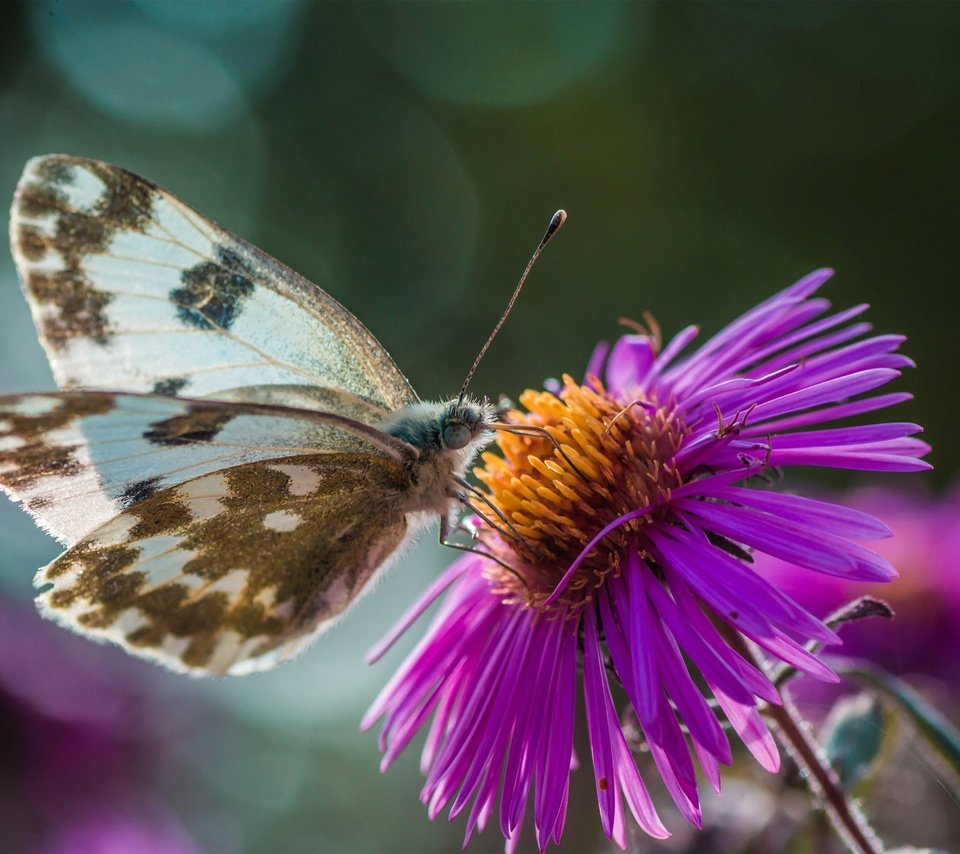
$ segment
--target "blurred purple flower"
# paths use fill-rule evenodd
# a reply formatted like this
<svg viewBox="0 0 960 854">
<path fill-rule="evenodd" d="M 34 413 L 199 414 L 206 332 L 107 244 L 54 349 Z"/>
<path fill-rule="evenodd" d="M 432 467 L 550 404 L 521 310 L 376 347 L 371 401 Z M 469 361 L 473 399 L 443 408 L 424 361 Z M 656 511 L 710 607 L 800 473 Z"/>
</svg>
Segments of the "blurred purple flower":
<svg viewBox="0 0 960 854">
<path fill-rule="evenodd" d="M 859 595 L 876 595 L 893 605 L 897 621 L 888 627 L 869 620 L 844 627 L 842 654 L 868 658 L 899 674 L 921 674 L 938 680 L 949 690 L 960 695 L 960 573 L 960 485 L 940 499 L 916 490 L 899 491 L 874 487 L 855 491 L 842 496 L 843 503 L 884 519 L 894 535 L 873 546 L 877 552 L 902 571 L 902 580 L 887 589 L 868 583 L 846 584 L 829 577 L 807 577 L 786 561 L 758 554 L 756 570 L 813 613 L 825 616 Z"/>
<path fill-rule="evenodd" d="M 54 624 L 37 620 L 34 612 L 23 613 L 12 603 L 0 597 L 0 772 L 0 789 L 8 794 L 0 800 L 0 851 L 33 851 L 99 854 L 154 852 L 161 854 L 192 854 L 198 850 L 177 821 L 151 792 L 143 778 L 158 768 L 163 741 L 151 713 L 150 678 L 114 649 L 74 644 Z M 170 711 L 163 714 L 169 724 Z"/>
<path fill-rule="evenodd" d="M 198 849 L 179 825 L 168 816 L 157 813 L 156 809 L 129 805 L 124 809 L 94 809 L 79 819 L 60 828 L 49 848 L 50 854 L 198 854 Z"/>
<path fill-rule="evenodd" d="M 686 358 L 677 359 L 699 330 L 689 326 L 661 350 L 657 328 L 597 348 L 582 387 L 568 377 L 552 391 L 527 391 L 498 439 L 504 457 L 484 454 L 485 468 L 477 471 L 498 511 L 476 524 L 477 547 L 486 554 L 456 561 L 371 655 L 378 658 L 445 589 L 449 591 L 429 631 L 367 712 L 364 728 L 384 716 L 382 768 L 389 765 L 433 714 L 422 761 L 427 780 L 421 796 L 433 818 L 449 806 L 451 818 L 469 806 L 466 838 L 488 822 L 500 793 L 499 825 L 512 850 L 530 804 L 540 851 L 561 838 L 567 806 L 579 664 L 602 828 L 622 847 L 625 842 L 625 803 L 639 825 L 652 837 L 668 836 L 642 781 L 619 722 L 609 678 L 623 686 L 665 787 L 684 816 L 699 826 L 701 814 L 692 753 L 713 789 L 720 790 L 719 765 L 732 761 L 727 737 L 689 670 L 692 663 L 735 731 L 765 769 L 778 770 L 779 752 L 757 708 L 758 700 L 778 704 L 779 696 L 764 674 L 734 649 L 743 636 L 770 655 L 822 680 L 834 680 L 832 672 L 802 645 L 809 640 L 836 641 L 832 631 L 752 569 L 746 549 L 773 555 L 805 570 L 851 580 L 888 581 L 897 574 L 887 561 L 856 543 L 889 535 L 883 523 L 855 509 L 738 484 L 775 467 L 806 465 L 886 471 L 923 470 L 927 444 L 910 437 L 921 429 L 905 422 L 811 430 L 827 422 L 880 409 L 908 398 L 906 394 L 867 396 L 912 362 L 896 352 L 903 338 L 887 335 L 858 340 L 871 327 L 854 321 L 865 305 L 822 318 L 830 303 L 811 296 L 831 274 L 820 270 L 754 308 Z"/>
</svg>

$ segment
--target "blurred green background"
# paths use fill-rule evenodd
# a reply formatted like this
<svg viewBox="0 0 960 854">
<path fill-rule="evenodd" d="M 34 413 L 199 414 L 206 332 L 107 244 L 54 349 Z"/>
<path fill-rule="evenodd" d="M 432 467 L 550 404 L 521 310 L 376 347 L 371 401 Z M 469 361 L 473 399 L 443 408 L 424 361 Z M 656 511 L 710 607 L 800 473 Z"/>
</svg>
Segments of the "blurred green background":
<svg viewBox="0 0 960 854">
<path fill-rule="evenodd" d="M 923 423 L 934 449 L 929 485 L 944 488 L 960 465 L 960 447 L 951 441 L 959 412 L 960 361 L 955 357 L 960 196 L 960 5 L 947 3 L 359 4 L 291 2 L 41 2 L 0 4 L 0 196 L 10 198 L 24 161 L 35 154 L 59 152 L 106 159 L 145 175 L 327 289 L 372 328 L 424 398 L 455 392 L 555 208 L 566 207 L 570 221 L 539 267 L 474 382 L 475 393 L 511 395 L 565 371 L 580 375 L 596 339 L 617 335 L 616 318 L 652 310 L 667 334 L 698 321 L 709 334 L 755 302 L 820 265 L 839 270 L 824 294 L 840 307 L 867 300 L 877 329 L 905 333 L 919 368 L 897 386 L 917 394 L 895 417 Z M 30 611 L 32 572 L 58 551 L 14 506 L 0 504 L 0 687 L 0 848 L 99 852 L 97 838 L 126 840 L 124 850 L 214 851 L 449 851 L 460 846 L 461 824 L 429 823 L 419 803 L 415 750 L 384 778 L 377 771 L 376 736 L 356 732 L 359 717 L 391 670 L 364 667 L 361 655 L 451 557 L 426 542 L 342 625 L 304 657 L 280 671 L 234 681 L 190 681 L 55 630 Z M 0 392 L 53 387 L 7 253 L 0 260 Z M 603 850 L 590 781 L 577 776 L 564 850 Z M 500 850 L 500 835 L 491 827 L 470 850 Z M 679 839 L 665 847 L 682 850 L 689 836 L 675 818 Z"/>
</svg>

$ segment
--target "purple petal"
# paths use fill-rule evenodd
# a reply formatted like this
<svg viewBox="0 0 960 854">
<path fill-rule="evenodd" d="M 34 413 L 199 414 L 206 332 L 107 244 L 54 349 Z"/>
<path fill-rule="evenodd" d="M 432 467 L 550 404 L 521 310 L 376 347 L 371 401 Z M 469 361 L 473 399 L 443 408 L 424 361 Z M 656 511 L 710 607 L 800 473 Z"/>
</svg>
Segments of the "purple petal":
<svg viewBox="0 0 960 854">
<path fill-rule="evenodd" d="M 825 682 L 836 683 L 840 681 L 839 677 L 825 664 L 803 646 L 782 633 L 773 638 L 757 636 L 749 632 L 743 632 L 748 638 L 780 660 L 790 664 L 808 675 Z"/>
<path fill-rule="evenodd" d="M 607 341 L 601 341 L 595 347 L 588 362 L 587 370 L 585 375 L 586 379 L 593 377 L 601 378 L 603 375 L 603 368 L 610 346 Z"/>
<path fill-rule="evenodd" d="M 779 449 L 806 447 L 856 445 L 887 441 L 921 433 L 924 429 L 918 425 L 907 422 L 889 422 L 883 423 L 786 434 L 781 433 L 776 436 L 775 447 Z"/>
<path fill-rule="evenodd" d="M 671 340 L 658 356 L 648 376 L 648 382 L 660 375 L 668 367 L 675 357 L 693 341 L 699 333 L 700 329 L 699 325 L 690 325 L 685 328 Z"/>
<path fill-rule="evenodd" d="M 617 394 L 639 387 L 646 377 L 654 360 L 653 342 L 648 335 L 624 335 L 615 343 L 607 362 L 605 379 L 608 388 L 612 393 Z"/>
<path fill-rule="evenodd" d="M 797 524 L 767 513 L 763 513 L 744 507 L 688 500 L 682 500 L 683 509 L 696 517 L 705 528 L 739 543 L 778 557 L 790 563 L 830 575 L 866 581 L 889 581 L 894 576 L 874 565 L 857 559 L 852 544 L 838 537 L 831 536 L 814 527 Z"/>
<path fill-rule="evenodd" d="M 567 798 L 570 788 L 570 768 L 574 764 L 573 747 L 574 720 L 577 692 L 577 633 L 565 625 L 561 647 L 559 672 L 553 710 L 549 718 L 553 723 L 548 737 L 546 771 L 543 779 L 544 799 L 548 805 L 544 822 L 553 840 L 558 843 L 563 832 L 563 824 L 567 809 Z"/>
<path fill-rule="evenodd" d="M 531 645 L 531 660 L 526 666 L 529 680 L 527 698 L 515 725 L 505 772 L 501 805 L 501 829 L 506 837 L 519 827 L 527 801 L 530 784 L 535 768 L 547 692 L 539 688 L 544 684 L 556 658 L 559 647 L 560 633 L 548 631 L 543 620 L 534 620 L 531 628 L 535 633 Z"/>
<path fill-rule="evenodd" d="M 494 806 L 499 774 L 494 773 L 492 768 L 488 767 L 479 786 L 479 792 L 468 816 L 462 848 L 467 847 L 475 829 L 483 830 L 488 820 Z"/>
<path fill-rule="evenodd" d="M 442 744 L 443 739 L 447 732 L 448 723 L 454 718 L 454 706 L 459 702 L 461 694 L 453 687 L 461 682 L 458 670 L 462 671 L 463 663 L 453 671 L 446 681 L 448 689 L 439 701 L 421 756 L 420 767 L 421 774 L 426 775 L 431 767 Z"/>
<path fill-rule="evenodd" d="M 676 365 L 664 375 L 664 381 L 678 398 L 704 385 L 722 373 L 718 352 L 724 351 L 736 358 L 768 334 L 770 323 L 782 320 L 786 309 L 797 303 L 798 299 L 788 299 L 783 303 L 762 305 L 742 317 L 713 337 L 688 359 Z M 722 363 L 728 364 L 729 355 Z"/>
<path fill-rule="evenodd" d="M 431 681 L 447 671 L 454 661 L 468 645 L 464 643 L 448 643 L 447 638 L 475 638 L 474 634 L 468 631 L 469 626 L 482 620 L 489 609 L 471 607 L 465 601 L 447 620 L 436 622 L 383 689 L 361 721 L 361 729 L 368 729 L 384 712 L 401 710 L 406 706 L 417 704 L 418 698 L 428 691 Z"/>
<path fill-rule="evenodd" d="M 554 604 L 576 572 L 579 567 L 595 546 L 612 532 L 629 521 L 651 513 L 656 508 L 652 505 L 631 511 L 619 517 L 608 524 L 592 538 L 590 542 L 583 548 L 578 556 L 570 565 L 559 582 L 544 603 L 547 607 Z"/>
<path fill-rule="evenodd" d="M 762 434 L 777 434 L 785 430 L 838 420 L 885 408 L 911 400 L 913 396 L 908 393 L 890 393 L 852 402 L 831 406 L 771 422 L 767 422 L 761 426 L 749 426 L 743 430 L 743 435 Z"/>
<path fill-rule="evenodd" d="M 848 326 L 832 334 L 819 337 L 822 333 L 848 322 L 861 314 L 869 307 L 866 303 L 854 307 L 806 325 L 791 333 L 778 337 L 766 346 L 758 350 L 755 355 L 756 361 L 752 371 L 765 372 L 786 364 L 799 361 L 809 356 L 867 333 L 873 328 L 871 324 L 862 322 Z"/>
<path fill-rule="evenodd" d="M 473 666 L 470 676 L 470 691 L 458 716 L 458 725 L 445 742 L 431 769 L 427 783 L 428 787 L 448 776 L 463 781 L 478 749 L 478 744 L 483 734 L 483 724 L 492 709 L 496 694 L 493 689 L 499 682 L 502 671 L 516 653 L 516 637 L 523 634 L 523 621 L 522 617 L 509 620 L 498 630 L 492 626 L 485 647 L 475 651 L 471 657 Z"/>
<path fill-rule="evenodd" d="M 373 664 L 379 660 L 445 590 L 465 572 L 479 560 L 473 556 L 467 556 L 456 561 L 428 587 L 424 593 L 404 614 L 381 640 L 367 653 L 364 661 L 368 664 Z"/>
<path fill-rule="evenodd" d="M 660 706 L 661 692 L 655 642 L 655 616 L 649 605 L 644 588 L 643 573 L 648 569 L 641 563 L 635 547 L 631 546 L 626 556 L 626 567 L 624 575 L 629 610 L 622 608 L 618 614 L 632 664 L 632 682 L 636 692 L 636 710 L 639 718 L 645 727 L 655 725 Z M 618 604 L 623 603 L 623 597 L 615 597 Z"/>
<path fill-rule="evenodd" d="M 592 608 L 585 608 L 584 630 L 584 687 L 588 732 L 595 775 L 598 802 L 603 830 L 608 837 L 612 836 L 614 820 L 617 778 L 611 745 L 609 723 L 606 708 L 613 705 L 604 669 L 603 658 L 598 641 L 596 619 Z"/>
<path fill-rule="evenodd" d="M 619 780 L 627 804 L 638 825 L 649 835 L 655 838 L 668 838 L 670 834 L 661 822 L 627 745 L 611 700 L 607 707 L 607 719 L 613 741 L 613 759 L 618 770 Z"/>
<path fill-rule="evenodd" d="M 702 825 L 702 820 L 696 781 L 696 776 L 690 751 L 674 715 L 665 713 L 660 719 L 659 735 L 658 741 L 648 741 L 648 747 L 669 794 L 680 811 L 687 819 L 699 829 Z"/>
<path fill-rule="evenodd" d="M 726 582 L 737 588 L 743 598 L 748 599 L 773 623 L 797 633 L 807 639 L 814 639 L 830 643 L 837 642 L 838 638 L 835 633 L 793 600 L 785 595 L 755 572 L 745 563 L 712 544 L 703 531 L 693 526 L 692 533 L 693 547 L 701 549 L 726 577 Z"/>
<path fill-rule="evenodd" d="M 627 588 L 623 579 L 608 579 L 605 591 L 600 591 L 599 601 L 605 640 L 616 672 L 643 728 L 649 737 L 655 737 L 657 720 L 659 714 L 662 694 L 656 675 L 656 666 L 652 644 L 638 647 L 635 641 L 631 641 L 629 634 L 634 628 L 633 623 L 634 615 Z M 652 672 L 643 670 L 646 661 L 653 662 Z"/>
<path fill-rule="evenodd" d="M 419 708 L 412 713 L 406 715 L 398 721 L 396 726 L 391 727 L 389 744 L 387 744 L 380 762 L 380 771 L 385 772 L 405 748 L 435 708 L 442 685 L 437 683 L 422 701 Z"/>
<path fill-rule="evenodd" d="M 695 747 L 700 746 L 725 764 L 730 764 L 732 757 L 729 745 L 723 731 L 699 690 L 695 687 L 674 640 L 661 624 L 656 634 L 657 655 L 661 663 L 660 669 L 667 689 L 687 727 Z"/>
<path fill-rule="evenodd" d="M 714 626 L 704 615 L 685 585 L 673 585 L 671 589 L 676 599 L 675 603 L 658 585 L 650 585 L 650 591 L 658 613 L 677 638 L 683 649 L 703 675 L 722 687 L 727 693 L 745 703 L 753 704 L 751 693 L 774 704 L 780 704 L 780 698 L 776 689 L 764 675 L 727 646 Z"/>
<path fill-rule="evenodd" d="M 747 506 L 766 513 L 771 513 L 789 521 L 809 524 L 835 536 L 852 539 L 867 540 L 883 539 L 892 536 L 893 532 L 878 519 L 860 511 L 837 504 L 790 494 L 776 493 L 735 486 L 721 486 L 713 489 L 709 483 L 705 483 L 703 493 L 730 502 Z"/>
<path fill-rule="evenodd" d="M 775 741 L 763 719 L 755 707 L 739 703 L 730 697 L 720 688 L 711 684 L 710 687 L 718 702 L 740 739 L 762 767 L 770 773 L 776 773 L 780 766 L 780 757 Z"/>
<path fill-rule="evenodd" d="M 551 687 L 552 704 L 545 717 L 540 754 L 543 758 L 542 772 L 538 772 L 538 784 L 535 803 L 535 820 L 539 847 L 543 852 L 555 831 L 564 803 L 563 794 L 569 780 L 573 740 L 576 687 L 577 636 L 564 621 L 557 619 L 555 631 L 560 635 L 560 649 L 555 669 L 548 683 Z"/>
<path fill-rule="evenodd" d="M 712 355 L 707 367 L 700 372 L 699 382 L 701 386 L 709 380 L 715 382 L 722 377 L 740 373 L 747 373 L 751 367 L 758 362 L 758 354 L 762 352 L 769 341 L 779 341 L 790 330 L 803 325 L 829 307 L 827 300 L 810 300 L 804 303 L 798 303 L 785 311 L 782 307 L 772 313 L 766 323 L 761 322 L 754 328 Z"/>
<path fill-rule="evenodd" d="M 815 292 L 836 273 L 834 269 L 825 267 L 813 271 L 779 293 L 765 301 L 762 305 L 782 298 L 795 296 L 806 297 Z"/>
<path fill-rule="evenodd" d="M 848 397 L 864 393 L 885 384 L 900 375 L 899 371 L 888 369 L 871 369 L 843 376 L 786 394 L 779 398 L 761 404 L 752 412 L 752 423 L 755 425 L 774 417 L 797 411 L 840 401 Z"/>
<path fill-rule="evenodd" d="M 703 403 L 707 402 L 712 410 L 714 404 L 726 411 L 734 411 L 740 408 L 741 404 L 748 401 L 752 403 L 761 400 L 767 400 L 782 395 L 778 383 L 798 371 L 801 366 L 793 363 L 767 375 L 755 378 L 735 377 L 707 386 L 683 399 L 680 409 L 684 412 L 692 412 Z"/>
<path fill-rule="evenodd" d="M 727 621 L 741 630 L 748 627 L 758 634 L 773 637 L 774 630 L 767 619 L 750 602 L 745 600 L 723 580 L 715 576 L 709 558 L 675 538 L 664 533 L 651 531 L 648 535 L 669 580 L 674 572 L 688 581 L 691 587 Z"/>
<path fill-rule="evenodd" d="M 487 692 L 487 703 L 481 720 L 470 722 L 464 717 L 463 727 L 474 734 L 464 749 L 471 761 L 465 773 L 456 775 L 462 780 L 459 792 L 450 810 L 450 818 L 454 817 L 461 811 L 482 782 L 491 766 L 499 769 L 506 747 L 506 738 L 512 726 L 519 682 L 525 677 L 524 664 L 531 635 L 526 623 L 525 615 L 516 615 L 512 621 L 518 626 L 518 637 L 508 643 L 506 654 L 496 669 L 488 672 L 500 673 L 499 684 L 496 675 L 490 690 L 480 682 L 472 688 L 476 693 Z"/>
<path fill-rule="evenodd" d="M 872 450 L 867 446 L 849 446 L 787 449 L 783 450 L 775 449 L 770 453 L 769 464 L 779 466 L 814 466 L 867 471 L 904 472 L 929 470 L 934 467 L 928 462 L 917 458 L 930 452 L 930 446 L 922 442 L 904 446 L 901 453 L 886 452 L 879 450 Z"/>
</svg>

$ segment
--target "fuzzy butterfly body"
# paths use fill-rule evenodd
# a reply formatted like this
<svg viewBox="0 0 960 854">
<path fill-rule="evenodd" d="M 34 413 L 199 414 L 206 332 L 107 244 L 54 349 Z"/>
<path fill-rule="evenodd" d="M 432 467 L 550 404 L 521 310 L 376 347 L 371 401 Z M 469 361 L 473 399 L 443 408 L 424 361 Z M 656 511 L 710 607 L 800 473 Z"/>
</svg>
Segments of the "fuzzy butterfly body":
<svg viewBox="0 0 960 854">
<path fill-rule="evenodd" d="M 37 576 L 43 613 L 89 636 L 116 642 L 132 653 L 193 673 L 244 673 L 269 667 L 296 654 L 347 609 L 430 516 L 448 517 L 460 490 L 458 482 L 475 454 L 488 440 L 492 408 L 475 402 L 421 403 L 390 357 L 366 328 L 328 294 L 145 180 L 110 164 L 62 155 L 31 159 L 18 186 L 11 218 L 11 242 L 24 290 L 61 392 L 0 397 L 0 486 L 69 548 Z"/>
</svg>

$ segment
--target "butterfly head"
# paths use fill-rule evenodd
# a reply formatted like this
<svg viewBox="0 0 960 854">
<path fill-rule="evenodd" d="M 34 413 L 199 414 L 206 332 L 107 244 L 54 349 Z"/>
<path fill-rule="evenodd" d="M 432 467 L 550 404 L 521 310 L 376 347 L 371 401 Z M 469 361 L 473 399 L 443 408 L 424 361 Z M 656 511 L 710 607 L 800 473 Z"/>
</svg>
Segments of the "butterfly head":
<svg viewBox="0 0 960 854">
<path fill-rule="evenodd" d="M 461 456 L 466 460 L 472 459 L 475 453 L 492 440 L 490 425 L 498 418 L 495 405 L 466 398 L 462 401 L 456 399 L 445 402 L 423 402 L 404 407 L 381 427 L 386 432 L 415 446 L 424 454 L 447 454 Z"/>
<path fill-rule="evenodd" d="M 489 424 L 495 419 L 496 411 L 490 404 L 459 400 L 449 403 L 441 417 L 440 441 L 443 450 L 454 451 L 464 449 L 476 441 L 484 439 L 489 442 Z"/>
</svg>

